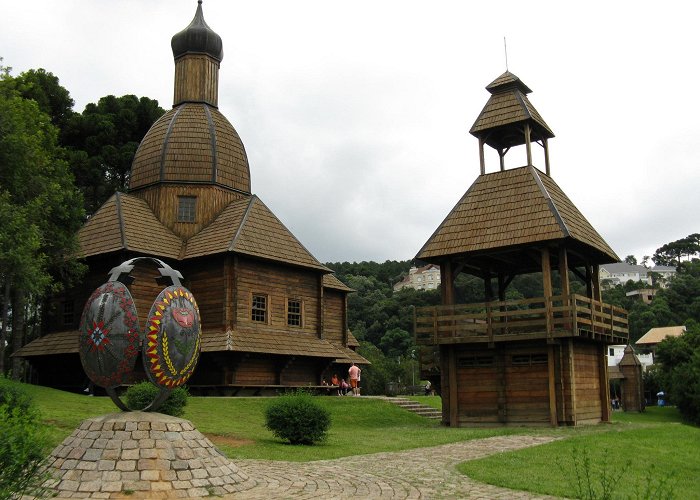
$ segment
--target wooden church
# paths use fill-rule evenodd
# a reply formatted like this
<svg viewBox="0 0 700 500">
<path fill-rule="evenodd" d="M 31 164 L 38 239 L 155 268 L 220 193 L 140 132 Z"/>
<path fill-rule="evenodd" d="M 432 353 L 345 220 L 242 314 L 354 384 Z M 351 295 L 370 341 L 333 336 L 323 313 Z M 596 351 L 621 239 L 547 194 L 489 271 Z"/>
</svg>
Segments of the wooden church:
<svg viewBox="0 0 700 500">
<path fill-rule="evenodd" d="M 484 424 L 522 424 L 569 425 L 610 421 L 606 344 L 626 344 L 628 336 L 627 312 L 601 301 L 598 265 L 620 261 L 617 256 L 550 176 L 548 140 L 555 136 L 526 96 L 532 91 L 515 75 L 507 71 L 486 87 L 491 96 L 469 132 L 479 140 L 480 175 L 420 250 L 415 258 L 441 266 L 442 306 L 417 308 L 415 319 L 416 341 L 420 347 L 422 376 L 441 388 L 444 425 L 457 426 Z M 454 281 L 461 272 L 484 279 L 484 301 L 476 304 L 455 304 Z M 533 273 L 542 275 L 542 296 L 523 300 L 506 300 L 506 291 L 515 276 Z M 507 170 L 504 158 L 511 148 L 524 146 L 527 165 Z M 500 169 L 486 174 L 485 145 L 498 151 Z M 544 170 L 534 167 L 532 159 L 535 144 L 543 148 Z M 586 295 L 571 294 L 571 280 L 574 276 L 585 283 Z"/>
<path fill-rule="evenodd" d="M 223 57 L 222 39 L 205 23 L 200 0 L 192 23 L 171 39 L 175 68 L 173 108 L 154 123 L 142 141 L 133 160 L 128 193 L 116 193 L 88 221 L 79 232 L 80 249 L 90 269 L 81 286 L 54 300 L 44 323 L 49 331 L 17 352 L 31 364 L 33 382 L 46 385 L 72 387 L 86 383 L 78 355 L 78 327 L 83 306 L 93 290 L 107 280 L 110 269 L 137 255 L 157 257 L 182 273 L 185 286 L 194 293 L 202 316 L 202 355 L 189 387 L 220 394 L 258 394 L 288 387 L 319 385 L 324 377 L 329 380 L 333 372 L 346 373 L 350 363 L 368 363 L 354 350 L 359 346 L 347 327 L 347 295 L 350 291 L 297 240 L 260 198 L 251 193 L 250 171 L 245 149 L 234 127 L 218 109 L 219 68 Z M 134 270 L 135 282 L 129 287 L 143 323 L 152 303 L 163 286 L 155 282 L 156 267 L 141 266 Z"/>
</svg>

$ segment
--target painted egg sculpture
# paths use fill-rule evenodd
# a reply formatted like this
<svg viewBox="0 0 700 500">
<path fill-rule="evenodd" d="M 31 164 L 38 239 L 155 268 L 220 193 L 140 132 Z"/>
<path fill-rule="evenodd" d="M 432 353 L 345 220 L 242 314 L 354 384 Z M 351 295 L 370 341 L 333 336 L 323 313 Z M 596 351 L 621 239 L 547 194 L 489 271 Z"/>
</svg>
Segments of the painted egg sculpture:
<svg viewBox="0 0 700 500">
<path fill-rule="evenodd" d="M 116 281 L 110 281 L 97 288 L 87 301 L 81 318 L 79 334 L 79 354 L 85 372 L 94 384 L 107 388 L 113 388 L 132 381 L 137 356 L 141 347 L 137 313 L 131 294 L 123 283 Z"/>
<path fill-rule="evenodd" d="M 201 331 L 200 316 L 196 301 L 190 291 L 178 284 L 166 288 L 159 294 L 150 311 L 148 317 L 143 348 L 145 370 L 151 382 L 163 388 L 174 388 L 182 385 L 190 378 L 196 366 L 200 351 Z"/>
</svg>

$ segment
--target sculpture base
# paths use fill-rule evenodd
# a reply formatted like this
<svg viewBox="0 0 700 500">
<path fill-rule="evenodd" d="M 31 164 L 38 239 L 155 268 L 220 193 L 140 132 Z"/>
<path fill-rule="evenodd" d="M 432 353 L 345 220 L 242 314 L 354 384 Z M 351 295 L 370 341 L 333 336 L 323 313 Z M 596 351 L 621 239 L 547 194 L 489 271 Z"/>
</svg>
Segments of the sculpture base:
<svg viewBox="0 0 700 500">
<path fill-rule="evenodd" d="M 252 487 L 255 483 L 223 454 L 187 420 L 157 413 L 135 412 L 123 412 L 87 419 L 51 453 L 49 466 L 53 479 L 50 486 L 56 491 L 58 497 L 87 498 L 163 498 L 201 497 L 239 492 Z"/>
</svg>

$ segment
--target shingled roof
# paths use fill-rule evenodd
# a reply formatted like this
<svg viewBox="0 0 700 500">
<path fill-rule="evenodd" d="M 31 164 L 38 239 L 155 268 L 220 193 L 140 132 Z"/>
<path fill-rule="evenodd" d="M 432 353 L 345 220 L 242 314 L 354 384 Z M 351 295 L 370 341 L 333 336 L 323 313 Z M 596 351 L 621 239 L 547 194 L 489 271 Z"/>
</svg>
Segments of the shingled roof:
<svg viewBox="0 0 700 500">
<path fill-rule="evenodd" d="M 618 257 L 553 180 L 534 167 L 528 166 L 479 176 L 418 253 L 416 259 L 437 261 L 436 257 L 476 252 L 569 238 L 597 251 L 601 263 L 619 261 Z"/>
<path fill-rule="evenodd" d="M 477 137 L 482 137 L 487 144 L 496 149 L 506 148 L 523 144 L 525 139 L 521 134 L 511 134 L 508 126 L 521 122 L 528 122 L 532 125 L 533 140 L 555 137 L 553 132 L 526 96 L 531 90 L 516 76 L 511 73 L 505 72 L 485 88 L 492 94 L 470 130 L 471 134 Z"/>
<path fill-rule="evenodd" d="M 47 355 L 60 354 L 78 354 L 79 350 L 79 332 L 75 330 L 52 333 L 38 338 L 16 351 L 12 356 L 26 357 Z"/>
<path fill-rule="evenodd" d="M 183 245 L 182 240 L 169 229 L 161 223 L 152 211 L 146 201 L 138 197 L 117 192 L 106 201 L 78 232 L 78 238 L 82 257 L 108 253 L 121 250 L 126 250 L 175 259 L 179 258 Z"/>
<path fill-rule="evenodd" d="M 312 268 L 327 272 L 332 271 L 321 264 L 294 236 L 258 197 L 254 195 L 233 202 L 207 227 L 188 241 L 184 258 L 189 258 L 229 251 L 298 266 Z"/>
<path fill-rule="evenodd" d="M 292 334 L 282 331 L 276 332 L 248 330 L 241 332 L 229 330 L 203 332 L 202 343 L 202 352 L 232 351 L 301 356 L 332 358 L 337 362 L 345 362 L 368 363 L 367 360 L 352 350 L 335 344 L 311 334 L 296 332 Z"/>
</svg>

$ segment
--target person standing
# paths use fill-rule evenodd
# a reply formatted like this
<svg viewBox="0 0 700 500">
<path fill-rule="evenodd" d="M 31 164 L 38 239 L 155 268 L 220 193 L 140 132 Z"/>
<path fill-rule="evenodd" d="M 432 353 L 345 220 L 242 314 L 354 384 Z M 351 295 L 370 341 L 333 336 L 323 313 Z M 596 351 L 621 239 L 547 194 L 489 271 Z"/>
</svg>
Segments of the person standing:
<svg viewBox="0 0 700 500">
<path fill-rule="evenodd" d="M 359 394 L 358 384 L 360 376 L 361 369 L 353 362 L 350 367 L 348 372 L 350 379 L 350 383 L 352 390 L 354 396 L 358 396 Z"/>
</svg>

